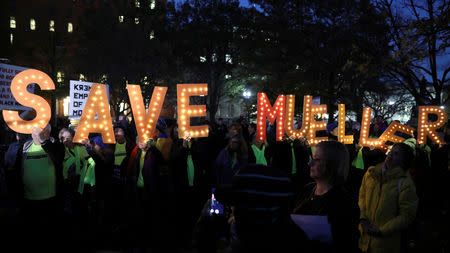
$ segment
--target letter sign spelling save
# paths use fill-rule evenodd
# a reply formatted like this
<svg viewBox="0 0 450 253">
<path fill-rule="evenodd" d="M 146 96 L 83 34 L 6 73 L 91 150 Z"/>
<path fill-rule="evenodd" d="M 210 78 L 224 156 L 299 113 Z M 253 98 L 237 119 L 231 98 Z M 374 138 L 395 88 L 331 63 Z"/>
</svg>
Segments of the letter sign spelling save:
<svg viewBox="0 0 450 253">
<path fill-rule="evenodd" d="M 79 143 L 84 139 L 89 137 L 89 133 L 101 133 L 103 142 L 106 143 L 115 143 L 115 138 L 113 130 L 109 105 L 106 89 L 105 85 L 99 84 L 93 84 L 90 91 L 86 104 L 83 110 L 79 124 L 74 138 L 74 142 Z M 97 115 L 97 119 L 94 117 Z"/>
<path fill-rule="evenodd" d="M 138 85 L 134 85 L 128 84 L 127 88 L 132 109 L 134 119 L 139 141 L 143 143 L 147 141 L 148 139 L 153 137 L 156 127 L 157 122 L 161 111 L 167 89 L 167 87 L 163 87 L 155 86 L 150 103 L 146 112 L 144 104 L 140 86 Z"/>
<path fill-rule="evenodd" d="M 17 111 L 3 110 L 3 117 L 7 125 L 13 130 L 20 133 L 31 134 L 32 128 L 37 127 L 42 129 L 49 123 L 51 116 L 51 108 L 47 101 L 43 98 L 37 95 L 28 92 L 26 87 L 30 84 L 35 83 L 43 90 L 51 90 L 55 89 L 54 83 L 48 75 L 38 70 L 33 69 L 29 69 L 21 72 L 14 77 L 11 83 L 11 92 L 16 100 L 22 105 L 33 108 L 36 112 L 36 116 L 34 119 L 27 121 L 22 119 Z"/>
<path fill-rule="evenodd" d="M 190 96 L 196 96 L 207 95 L 208 91 L 207 84 L 177 84 L 177 104 L 178 118 L 179 132 L 179 138 L 184 138 L 188 133 L 192 138 L 203 137 L 207 137 L 209 131 L 207 125 L 195 126 L 190 126 L 190 117 L 201 117 L 206 116 L 206 105 L 189 105 L 189 100 Z"/>
</svg>

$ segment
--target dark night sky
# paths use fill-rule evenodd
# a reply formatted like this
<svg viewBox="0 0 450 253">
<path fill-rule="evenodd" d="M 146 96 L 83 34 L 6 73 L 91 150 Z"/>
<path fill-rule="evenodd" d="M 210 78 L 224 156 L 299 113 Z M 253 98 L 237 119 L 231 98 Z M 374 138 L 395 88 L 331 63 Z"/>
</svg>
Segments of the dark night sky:
<svg viewBox="0 0 450 253">
<path fill-rule="evenodd" d="M 250 3 L 249 5 L 248 0 L 239 0 L 239 2 L 240 2 L 242 6 L 250 7 Z M 175 1 L 177 3 L 181 3 L 185 1 L 183 0 L 172 0 Z"/>
<path fill-rule="evenodd" d="M 438 74 L 441 75 L 442 75 L 443 71 L 450 65 L 450 51 L 449 53 L 450 48 L 447 48 L 447 51 L 437 57 L 438 63 Z M 241 6 L 250 7 L 249 0 L 239 0 Z M 168 0 L 170 1 L 174 1 L 177 3 L 181 3 L 185 1 L 186 0 Z M 403 8 L 401 6 L 397 6 L 397 11 L 403 12 L 402 11 Z M 401 2 L 399 1 L 394 1 L 394 3 L 398 4 Z M 421 64 L 425 65 L 429 63 L 428 62 L 424 62 Z M 256 7 L 258 9 L 259 9 L 257 5 Z"/>
</svg>

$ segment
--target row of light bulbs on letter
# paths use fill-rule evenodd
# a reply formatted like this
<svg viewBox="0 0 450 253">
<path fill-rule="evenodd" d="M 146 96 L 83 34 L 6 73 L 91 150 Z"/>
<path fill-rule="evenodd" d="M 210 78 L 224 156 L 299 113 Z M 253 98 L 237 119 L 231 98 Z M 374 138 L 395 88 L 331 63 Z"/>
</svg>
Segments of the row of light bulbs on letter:
<svg viewBox="0 0 450 253">
<path fill-rule="evenodd" d="M 324 137 L 316 137 L 317 131 L 326 129 L 327 121 L 315 121 L 315 115 L 327 113 L 327 105 L 312 105 L 312 96 L 304 96 L 303 115 L 302 127 L 296 131 L 293 126 L 295 99 L 295 95 L 279 95 L 273 108 L 265 93 L 258 93 L 257 140 L 266 140 L 266 117 L 272 125 L 277 120 L 276 133 L 276 140 L 281 141 L 284 134 L 298 138 L 307 137 L 311 146 L 328 139 Z M 22 119 L 17 111 L 3 110 L 3 116 L 8 126 L 14 131 L 24 133 L 31 133 L 32 128 L 37 127 L 43 129 L 51 119 L 51 107 L 45 99 L 26 90 L 28 84 L 35 83 L 43 90 L 55 90 L 55 85 L 48 75 L 38 70 L 28 69 L 17 74 L 11 82 L 11 91 L 17 102 L 24 106 L 32 107 L 36 112 L 36 118 L 27 121 Z M 88 137 L 90 133 L 101 133 L 105 143 L 115 143 L 115 140 L 108 99 L 105 85 L 99 84 L 93 84 L 84 109 L 75 135 L 74 142 L 79 142 Z M 154 137 L 156 126 L 168 87 L 155 86 L 148 110 L 145 109 L 140 86 L 129 84 L 127 88 L 138 135 L 139 141 L 143 142 Z M 190 117 L 206 117 L 206 105 L 190 105 L 189 100 L 190 96 L 204 96 L 208 94 L 207 84 L 177 84 L 179 138 L 183 138 L 187 135 L 194 137 L 207 137 L 209 133 L 208 125 L 190 126 Z M 441 136 L 437 134 L 436 130 L 442 127 L 447 120 L 447 114 L 443 109 L 437 106 L 419 106 L 418 144 L 425 143 L 427 137 L 437 144 L 445 143 Z M 401 142 L 405 140 L 394 134 L 398 131 L 413 136 L 414 129 L 396 122 L 392 122 L 383 134 L 377 139 L 368 138 L 372 109 L 364 108 L 359 142 L 360 146 L 372 146 L 385 150 L 389 149 L 385 142 Z M 353 144 L 353 135 L 345 135 L 345 104 L 339 104 L 338 135 L 338 140 L 346 144 Z M 430 114 L 437 115 L 438 119 L 433 122 L 429 122 L 428 118 Z"/>
</svg>

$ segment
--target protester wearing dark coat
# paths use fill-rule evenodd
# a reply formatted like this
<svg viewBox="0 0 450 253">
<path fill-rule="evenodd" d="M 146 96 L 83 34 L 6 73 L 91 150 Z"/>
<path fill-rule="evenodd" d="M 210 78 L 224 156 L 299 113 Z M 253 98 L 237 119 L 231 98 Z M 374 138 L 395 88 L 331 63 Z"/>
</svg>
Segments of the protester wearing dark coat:
<svg viewBox="0 0 450 253">
<path fill-rule="evenodd" d="M 235 135 L 229 139 L 229 144 L 221 151 L 217 157 L 214 168 L 214 172 L 216 181 L 216 185 L 231 184 L 233 175 L 248 164 L 248 157 L 241 152 L 242 139 L 239 135 Z"/>
<path fill-rule="evenodd" d="M 309 146 L 302 140 L 296 139 L 294 140 L 290 139 L 286 139 L 282 142 L 277 142 L 273 144 L 272 151 L 272 166 L 279 168 L 289 175 L 290 175 L 292 182 L 293 180 L 294 191 L 297 195 L 301 190 L 302 192 L 304 186 L 308 183 L 312 181 L 309 175 L 309 168 L 308 163 L 310 159 L 311 155 L 311 150 Z"/>
<path fill-rule="evenodd" d="M 310 252 L 309 244 L 306 240 L 306 236 L 302 229 L 295 224 L 290 218 L 291 200 L 294 194 L 292 190 L 292 182 L 287 174 L 277 168 L 265 166 L 257 164 L 250 164 L 246 167 L 241 169 L 233 178 L 232 184 L 230 188 L 219 188 L 216 192 L 217 200 L 222 203 L 233 206 L 233 214 L 231 218 L 231 227 L 235 229 L 236 237 L 232 243 L 233 252 L 301 252 Z"/>
<path fill-rule="evenodd" d="M 310 163 L 310 175 L 314 182 L 307 185 L 297 199 L 293 213 L 297 214 L 327 216 L 329 222 L 331 226 L 331 233 L 333 242 L 329 244 L 314 242 L 316 250 L 320 252 L 328 252 L 332 250 L 336 250 L 344 252 L 358 252 L 358 231 L 359 211 L 356 199 L 352 199 L 350 194 L 343 187 L 348 175 L 349 165 L 348 151 L 342 143 L 334 141 L 325 141 L 319 143 L 316 147 Z"/>
<path fill-rule="evenodd" d="M 183 210 L 177 214 L 177 229 L 179 240 L 182 246 L 189 247 L 193 229 L 204 204 L 211 194 L 207 187 L 206 176 L 206 171 L 208 168 L 208 159 L 199 149 L 198 141 L 187 138 L 186 139 L 175 142 L 173 146 L 171 157 L 172 164 L 171 165 L 173 173 L 176 198 L 175 205 L 175 210 Z"/>
<path fill-rule="evenodd" d="M 63 144 L 55 141 L 50 135 L 51 128 L 49 124 L 42 130 L 36 127 L 32 131 L 32 140 L 25 142 L 22 149 L 20 171 L 20 178 L 23 188 L 23 200 L 22 213 L 24 220 L 23 236 L 27 239 L 30 244 L 42 243 L 49 238 L 59 241 L 61 238 L 59 233 L 60 229 L 60 219 L 63 208 L 63 184 L 62 163 L 65 151 Z M 46 244 L 47 249 L 51 248 L 55 245 Z M 27 245 L 18 245 L 21 247 Z"/>
</svg>

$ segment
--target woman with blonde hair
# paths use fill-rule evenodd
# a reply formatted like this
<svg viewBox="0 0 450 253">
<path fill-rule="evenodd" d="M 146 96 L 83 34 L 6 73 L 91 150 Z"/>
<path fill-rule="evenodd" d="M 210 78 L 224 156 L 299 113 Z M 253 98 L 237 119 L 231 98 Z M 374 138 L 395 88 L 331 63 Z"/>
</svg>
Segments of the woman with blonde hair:
<svg viewBox="0 0 450 253">
<path fill-rule="evenodd" d="M 299 195 L 293 213 L 305 215 L 326 216 L 331 226 L 332 244 L 326 244 L 313 242 L 319 252 L 323 252 L 337 249 L 352 252 L 357 252 L 358 232 L 357 227 L 359 215 L 359 210 L 357 205 L 357 201 L 352 199 L 350 194 L 343 188 L 347 178 L 349 170 L 349 157 L 347 149 L 342 143 L 335 141 L 325 141 L 319 143 L 316 147 L 309 163 L 310 169 L 310 176 L 314 181 L 306 185 L 303 190 Z"/>
</svg>

